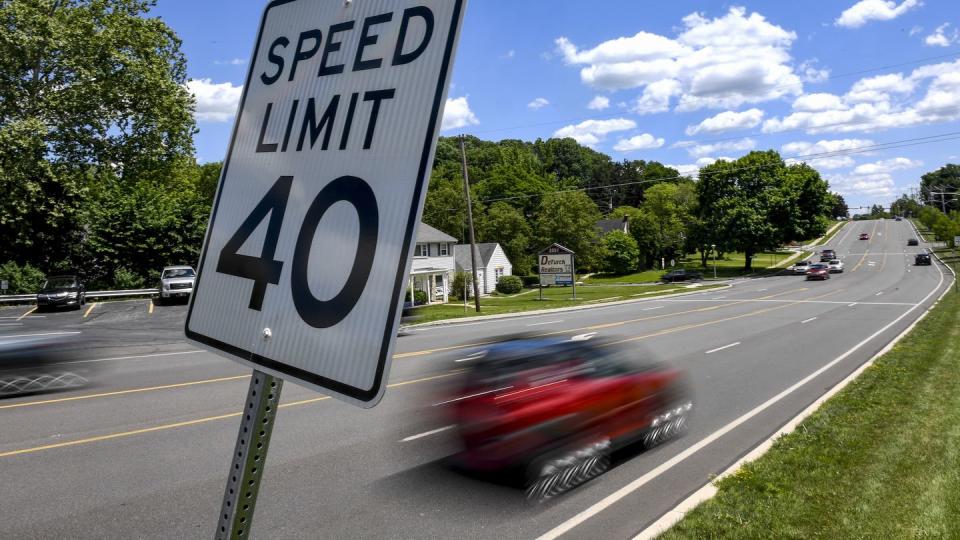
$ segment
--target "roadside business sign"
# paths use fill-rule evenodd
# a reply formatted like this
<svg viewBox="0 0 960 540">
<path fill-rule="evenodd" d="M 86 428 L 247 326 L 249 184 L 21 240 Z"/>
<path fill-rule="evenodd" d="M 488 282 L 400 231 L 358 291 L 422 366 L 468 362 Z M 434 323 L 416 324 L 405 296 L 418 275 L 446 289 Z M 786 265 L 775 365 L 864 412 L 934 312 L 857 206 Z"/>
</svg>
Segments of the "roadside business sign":
<svg viewBox="0 0 960 540">
<path fill-rule="evenodd" d="M 185 325 L 187 337 L 266 374 L 305 385 L 363 407 L 373 407 L 383 395 L 399 319 L 399 310 L 433 159 L 466 0 L 274 0 L 265 7 L 214 204 Z"/>
<path fill-rule="evenodd" d="M 7 280 L 4 280 L 0 281 L 0 290 L 6 291 L 9 288 Z"/>
<path fill-rule="evenodd" d="M 562 245 L 555 243 L 539 253 L 538 260 L 538 269 L 542 298 L 542 286 L 575 286 L 575 253 Z"/>
<path fill-rule="evenodd" d="M 956 247 L 960 247 L 960 236 L 955 236 L 954 239 L 954 244 L 952 244 Z"/>
</svg>

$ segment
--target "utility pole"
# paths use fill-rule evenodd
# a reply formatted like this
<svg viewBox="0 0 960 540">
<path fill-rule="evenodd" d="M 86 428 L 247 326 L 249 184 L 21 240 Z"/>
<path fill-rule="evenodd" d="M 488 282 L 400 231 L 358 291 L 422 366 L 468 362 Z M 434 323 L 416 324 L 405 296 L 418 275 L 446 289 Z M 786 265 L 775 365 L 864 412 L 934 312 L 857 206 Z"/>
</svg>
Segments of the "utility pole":
<svg viewBox="0 0 960 540">
<path fill-rule="evenodd" d="M 459 140 L 461 154 L 462 168 L 464 191 L 467 205 L 468 223 L 468 230 L 473 283 L 473 288 L 476 312 L 481 312 L 480 305 L 478 275 L 476 255 L 476 245 L 475 240 L 471 198 L 470 193 L 467 161 L 465 151 L 465 137 L 461 133 Z"/>
</svg>

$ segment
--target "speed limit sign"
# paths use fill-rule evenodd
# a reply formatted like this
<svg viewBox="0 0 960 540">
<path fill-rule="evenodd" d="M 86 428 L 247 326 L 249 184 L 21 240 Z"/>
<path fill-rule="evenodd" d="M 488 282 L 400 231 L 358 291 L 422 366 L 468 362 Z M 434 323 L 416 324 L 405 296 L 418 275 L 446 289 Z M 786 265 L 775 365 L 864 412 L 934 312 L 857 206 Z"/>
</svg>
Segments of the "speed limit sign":
<svg viewBox="0 0 960 540">
<path fill-rule="evenodd" d="M 315 388 L 361 406 L 372 407 L 382 396 L 397 329 L 401 301 L 432 163 L 464 7 L 464 0 L 274 0 L 265 9 L 214 204 L 185 327 L 187 337 L 263 372 Z"/>
</svg>

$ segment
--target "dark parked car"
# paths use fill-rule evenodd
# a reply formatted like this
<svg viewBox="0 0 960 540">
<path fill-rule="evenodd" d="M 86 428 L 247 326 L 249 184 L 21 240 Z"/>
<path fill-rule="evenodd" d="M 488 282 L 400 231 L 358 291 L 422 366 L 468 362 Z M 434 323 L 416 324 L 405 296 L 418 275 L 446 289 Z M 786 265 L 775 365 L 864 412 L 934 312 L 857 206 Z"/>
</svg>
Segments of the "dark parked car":
<svg viewBox="0 0 960 540">
<path fill-rule="evenodd" d="M 902 217 L 900 216 L 896 216 L 895 219 L 895 221 L 899 222 L 902 221 Z"/>
<path fill-rule="evenodd" d="M 37 310 L 41 311 L 63 307 L 73 307 L 78 309 L 85 304 L 85 286 L 77 275 L 62 275 L 48 278 L 37 295 Z"/>
<path fill-rule="evenodd" d="M 821 251 L 820 262 L 828 262 L 837 258 L 835 251 L 832 249 L 825 249 Z"/>
<path fill-rule="evenodd" d="M 915 265 L 931 265 L 932 261 L 931 254 L 925 250 L 915 255 Z"/>
<path fill-rule="evenodd" d="M 909 240 L 908 238 L 907 245 L 910 246 L 918 246 L 919 244 L 918 239 L 914 238 L 910 238 Z"/>
<path fill-rule="evenodd" d="M 673 270 L 663 275 L 661 281 L 668 282 L 691 281 L 702 280 L 702 275 L 697 272 L 690 272 L 684 269 L 676 269 L 678 270 Z"/>
<path fill-rule="evenodd" d="M 487 349 L 471 366 L 458 390 L 445 401 L 465 449 L 454 460 L 462 468 L 489 476 L 506 474 L 509 479 L 523 481 L 529 499 L 544 501 L 606 471 L 611 452 L 634 442 L 650 448 L 685 431 L 693 406 L 684 373 L 661 364 L 638 359 L 635 350 L 615 347 L 610 342 L 572 341 L 568 339 L 520 337 L 501 342 Z"/>
</svg>

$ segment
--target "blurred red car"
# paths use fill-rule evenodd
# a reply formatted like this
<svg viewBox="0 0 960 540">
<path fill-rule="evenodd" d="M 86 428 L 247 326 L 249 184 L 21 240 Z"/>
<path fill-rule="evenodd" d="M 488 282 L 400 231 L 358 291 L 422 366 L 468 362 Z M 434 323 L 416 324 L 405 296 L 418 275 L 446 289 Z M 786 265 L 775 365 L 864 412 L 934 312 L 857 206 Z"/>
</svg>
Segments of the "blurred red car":
<svg viewBox="0 0 960 540">
<path fill-rule="evenodd" d="M 635 442 L 651 447 L 684 432 L 692 409 L 692 402 L 687 394 L 684 373 L 660 364 L 636 360 L 626 351 L 604 342 L 549 339 L 514 339 L 494 345 L 467 374 L 458 397 L 448 400 L 465 450 L 457 458 L 460 465 L 475 471 L 509 472 L 523 479 L 529 499 L 543 500 L 563 492 L 604 472 L 609 465 L 609 454 L 613 450 Z"/>
<path fill-rule="evenodd" d="M 823 280 L 830 279 L 829 265 L 827 264 L 818 263 L 811 265 L 807 271 L 806 278 L 808 280 Z"/>
<path fill-rule="evenodd" d="M 870 239 L 870 235 L 867 233 L 861 233 L 859 236 L 859 240 L 868 240 Z"/>
</svg>

